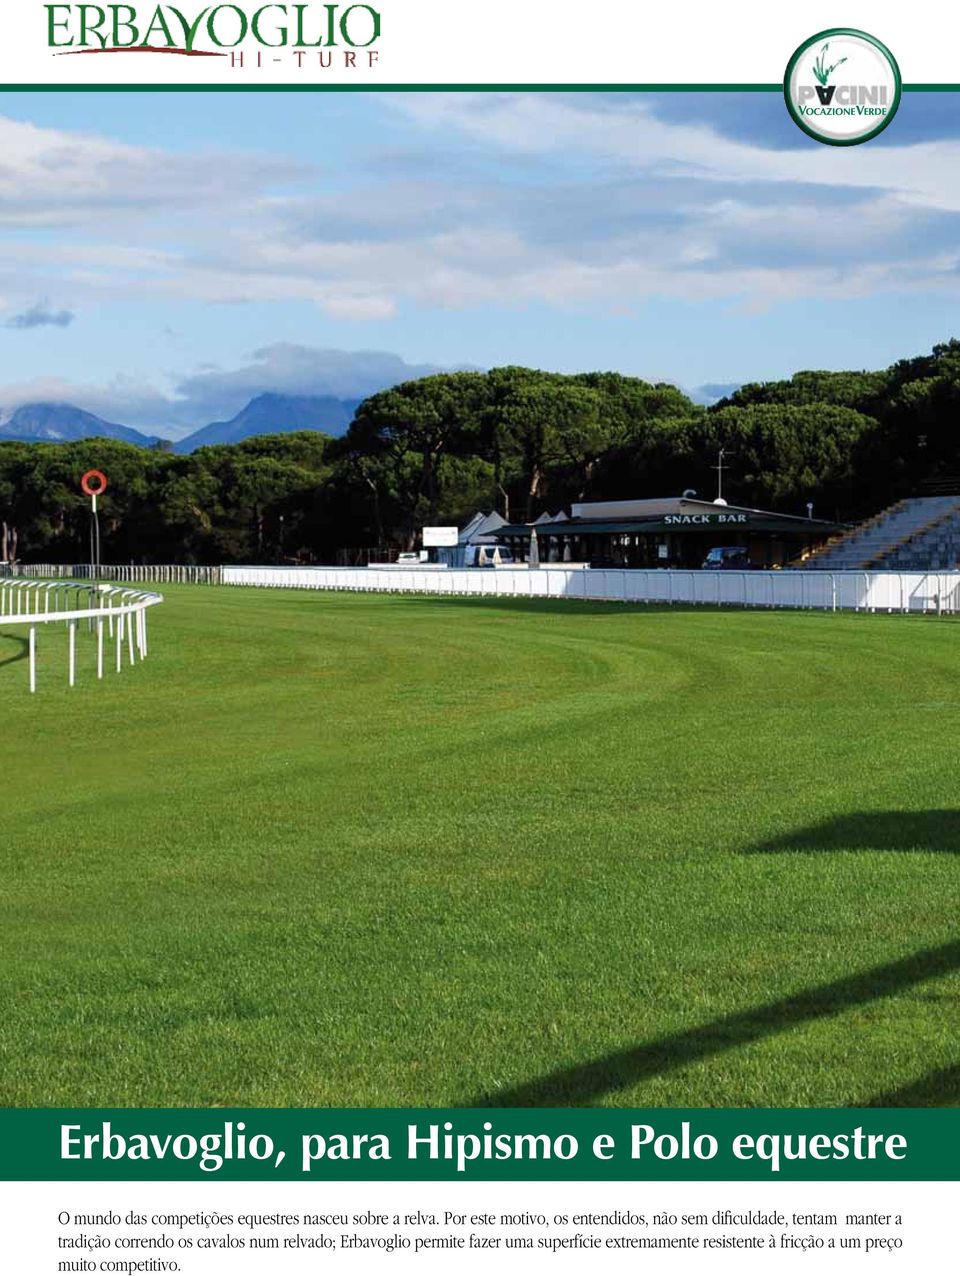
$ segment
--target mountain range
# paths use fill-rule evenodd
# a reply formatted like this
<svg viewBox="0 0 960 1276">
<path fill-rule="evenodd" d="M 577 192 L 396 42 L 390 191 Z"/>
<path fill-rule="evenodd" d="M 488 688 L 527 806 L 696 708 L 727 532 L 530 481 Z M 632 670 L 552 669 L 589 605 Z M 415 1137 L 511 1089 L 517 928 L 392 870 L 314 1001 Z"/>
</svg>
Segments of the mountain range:
<svg viewBox="0 0 960 1276">
<path fill-rule="evenodd" d="M 253 435 L 313 429 L 337 436 L 346 432 L 360 400 L 341 399 L 330 396 L 296 396 L 265 392 L 254 398 L 230 420 L 211 422 L 172 444 L 176 452 L 188 453 L 201 446 L 236 443 Z M 146 434 L 133 428 L 112 422 L 70 404 L 37 402 L 24 404 L 0 417 L 0 441 L 43 442 L 68 442 L 88 438 L 110 438 L 146 447 L 156 445 L 162 436 Z"/>
<path fill-rule="evenodd" d="M 190 452 L 201 446 L 236 443 L 253 435 L 285 433 L 312 428 L 337 437 L 345 433 L 361 400 L 346 400 L 328 396 L 298 396 L 275 393 L 264 393 L 255 397 L 230 420 L 213 422 L 173 444 L 177 452 Z"/>
<path fill-rule="evenodd" d="M 12 440 L 32 442 L 65 442 L 91 437 L 106 437 L 144 446 L 149 446 L 157 441 L 155 436 L 148 436 L 133 428 L 105 421 L 94 414 L 65 403 L 28 403 L 20 406 L 0 419 L 0 440 Z"/>
</svg>

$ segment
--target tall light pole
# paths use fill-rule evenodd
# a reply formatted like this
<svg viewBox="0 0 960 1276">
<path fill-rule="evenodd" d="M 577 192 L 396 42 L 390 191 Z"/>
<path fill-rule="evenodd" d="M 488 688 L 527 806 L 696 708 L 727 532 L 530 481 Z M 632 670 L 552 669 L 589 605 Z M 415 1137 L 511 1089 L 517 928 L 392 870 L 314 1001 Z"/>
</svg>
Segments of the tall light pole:
<svg viewBox="0 0 960 1276">
<path fill-rule="evenodd" d="M 718 461 L 717 465 L 713 467 L 717 470 L 718 476 L 718 483 L 717 496 L 714 503 L 725 503 L 722 491 L 722 485 L 724 465 L 724 459 L 728 452 L 725 448 L 721 447 L 718 452 Z"/>
</svg>

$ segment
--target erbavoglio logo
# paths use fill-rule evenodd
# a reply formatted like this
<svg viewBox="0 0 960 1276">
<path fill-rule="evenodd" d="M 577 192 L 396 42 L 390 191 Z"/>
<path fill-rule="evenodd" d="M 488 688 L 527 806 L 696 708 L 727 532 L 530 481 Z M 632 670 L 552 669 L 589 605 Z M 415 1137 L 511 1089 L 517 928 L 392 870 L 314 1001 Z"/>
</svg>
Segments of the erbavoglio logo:
<svg viewBox="0 0 960 1276">
<path fill-rule="evenodd" d="M 795 52 L 787 65 L 784 81 L 784 94 L 787 107 L 794 121 L 811 137 L 831 145 L 854 145 L 870 140 L 888 126 L 899 107 L 901 95 L 901 77 L 896 61 L 885 45 L 868 33 L 848 28 L 836 28 L 820 32 L 806 40 Z"/>
<path fill-rule="evenodd" d="M 235 51 L 245 45 L 260 65 L 264 55 L 286 50 L 302 64 L 306 55 L 320 56 L 322 66 L 330 66 L 335 52 L 346 59 L 346 66 L 374 65 L 377 56 L 373 47 L 381 35 L 381 14 L 369 4 L 301 4 L 265 3 L 250 8 L 233 3 L 218 3 L 200 8 L 152 3 L 142 8 L 131 4 L 45 4 L 47 45 L 57 55 L 108 53 L 161 53 L 188 56 L 229 57 L 235 62 L 243 56 Z"/>
</svg>

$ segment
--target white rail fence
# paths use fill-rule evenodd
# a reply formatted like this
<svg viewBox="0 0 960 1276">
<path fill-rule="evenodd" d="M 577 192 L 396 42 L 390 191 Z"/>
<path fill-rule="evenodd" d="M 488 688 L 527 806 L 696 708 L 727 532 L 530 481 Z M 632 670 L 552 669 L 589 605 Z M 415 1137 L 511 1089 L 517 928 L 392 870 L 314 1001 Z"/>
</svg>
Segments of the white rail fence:
<svg viewBox="0 0 960 1276">
<path fill-rule="evenodd" d="M 690 605 L 729 605 L 754 608 L 779 608 L 944 614 L 960 612 L 960 572 L 939 573 L 879 572 L 735 571 L 578 569 L 451 569 L 446 571 L 409 569 L 298 567 L 222 567 L 222 584 L 242 586 L 511 598 L 522 597 Z"/>
<path fill-rule="evenodd" d="M 168 565 L 103 565 L 99 567 L 97 580 L 131 584 L 167 583 L 221 584 L 221 566 Z M 50 578 L 84 580 L 91 580 L 91 564 L 0 564 L 0 577 L 43 579 Z"/>
<path fill-rule="evenodd" d="M 88 635 L 95 650 L 96 678 L 103 679 L 106 663 L 106 644 L 112 640 L 114 647 L 112 663 L 118 673 L 123 667 L 125 653 L 129 666 L 145 659 L 148 653 L 147 610 L 164 600 L 159 594 L 107 585 L 83 584 L 68 580 L 45 580 L 21 578 L 3 578 L 0 582 L 0 633 L 12 628 L 26 628 L 29 688 L 32 694 L 37 688 L 38 629 L 63 624 L 67 629 L 67 680 L 70 687 L 76 684 L 78 667 L 78 645 L 83 643 L 82 635 Z"/>
</svg>

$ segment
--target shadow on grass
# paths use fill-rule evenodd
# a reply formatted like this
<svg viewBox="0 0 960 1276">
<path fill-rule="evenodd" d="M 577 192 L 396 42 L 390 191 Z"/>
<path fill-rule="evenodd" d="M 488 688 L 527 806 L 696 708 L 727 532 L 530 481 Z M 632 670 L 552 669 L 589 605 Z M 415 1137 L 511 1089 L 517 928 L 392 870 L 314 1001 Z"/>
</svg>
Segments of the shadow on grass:
<svg viewBox="0 0 960 1276">
<path fill-rule="evenodd" d="M 372 593 L 366 596 L 396 600 L 402 598 L 409 603 L 465 608 L 475 611 L 484 610 L 568 616 L 573 615 L 595 616 L 628 614 L 650 616 L 705 615 L 743 615 L 776 617 L 778 621 L 787 616 L 809 619 L 820 618 L 835 621 L 858 613 L 746 606 L 727 604 L 631 600 L 622 601 L 592 600 L 573 595 L 546 597 L 505 596 L 458 594 L 411 594 Z"/>
<path fill-rule="evenodd" d="M 365 592 L 361 595 L 370 599 L 400 601 L 420 606 L 429 605 L 473 610 L 510 611 L 519 613 L 596 616 L 633 614 L 652 615 L 741 615 L 801 618 L 808 622 L 817 619 L 834 624 L 847 620 L 872 622 L 880 618 L 880 614 L 844 610 L 835 612 L 825 609 L 810 609 L 731 604 L 631 600 L 615 601 L 585 599 L 577 594 L 557 595 L 551 597 L 497 596 L 490 594 L 444 594 L 424 592 L 392 592 L 384 590 Z M 883 619 L 901 619 L 916 625 L 925 619 L 939 626 L 960 622 L 960 614 L 942 616 L 883 614 Z M 267 591 L 274 594 L 287 592 L 277 586 Z M 310 597 L 315 591 L 306 590 L 299 596 Z M 350 597 L 362 596 L 351 592 Z"/>
<path fill-rule="evenodd" d="M 817 1019 L 831 1017 L 934 978 L 960 969 L 960 941 L 954 941 L 796 994 L 768 1004 L 727 1015 L 713 1022 L 608 1054 L 572 1067 L 558 1070 L 519 1085 L 477 1097 L 470 1106 L 489 1107 L 560 1106 L 588 1105 L 599 1097 L 701 1061 L 731 1049 L 747 1045 Z"/>
<path fill-rule="evenodd" d="M 406 602 L 418 605 L 441 606 L 445 608 L 464 608 L 476 612 L 488 611 L 568 616 L 573 615 L 595 616 L 621 615 L 632 613 L 655 614 L 674 614 L 684 611 L 690 612 L 705 610 L 699 607 L 688 607 L 636 602 L 615 602 L 568 597 L 546 598 L 529 598 L 513 596 L 500 597 L 476 595 L 410 595 L 387 595 L 392 599 L 403 598 Z"/>
<path fill-rule="evenodd" d="M 0 667 L 6 666 L 26 659 L 28 655 L 29 645 L 28 639 L 19 635 L 4 633 L 0 632 L 0 641 L 16 644 L 19 649 L 15 654 L 0 659 Z"/>
<path fill-rule="evenodd" d="M 960 811 L 947 809 L 920 811 L 852 812 L 784 835 L 748 848 L 747 853 L 774 853 L 852 851 L 937 852 L 949 854 L 960 854 Z"/>
<path fill-rule="evenodd" d="M 960 1106 L 960 1064 L 932 1071 L 919 1079 L 895 1090 L 879 1094 L 862 1105 L 866 1107 L 945 1107 Z"/>
</svg>

